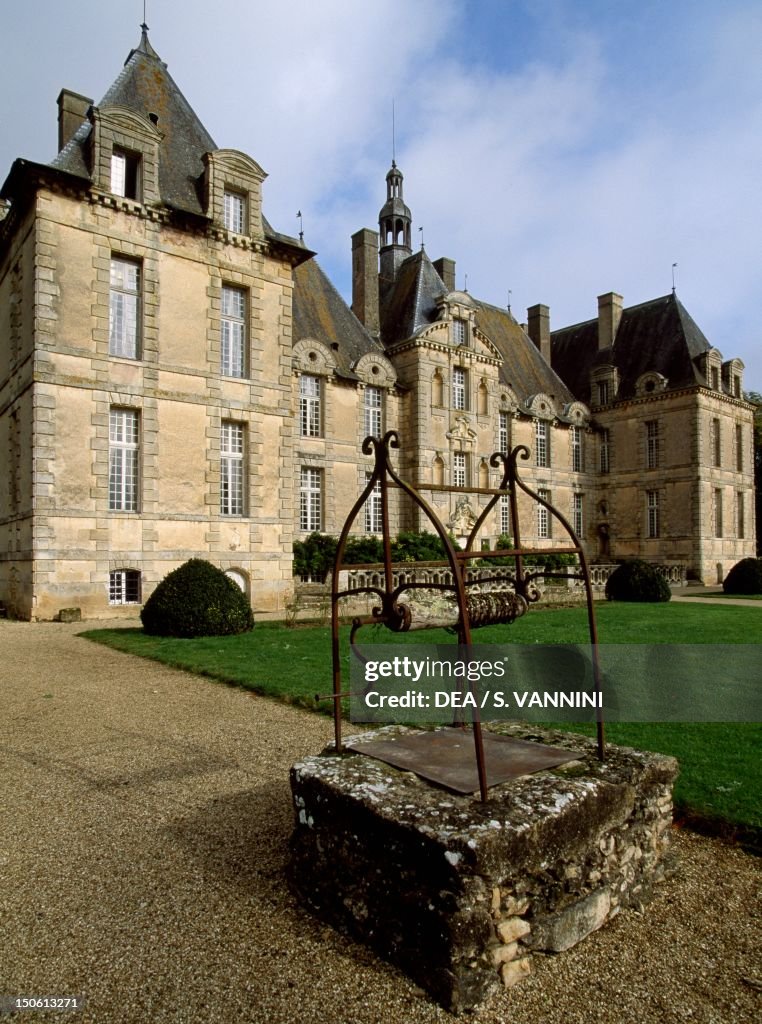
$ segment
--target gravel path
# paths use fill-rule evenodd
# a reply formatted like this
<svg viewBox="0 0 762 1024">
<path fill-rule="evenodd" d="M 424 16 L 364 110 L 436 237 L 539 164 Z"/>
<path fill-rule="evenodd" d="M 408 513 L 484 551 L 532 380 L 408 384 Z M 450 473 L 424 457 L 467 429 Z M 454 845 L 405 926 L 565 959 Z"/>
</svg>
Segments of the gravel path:
<svg viewBox="0 0 762 1024">
<path fill-rule="evenodd" d="M 73 1024 L 202 1024 L 382 1024 L 452 1020 L 397 971 L 303 913 L 285 886 L 283 872 L 292 820 L 287 768 L 302 756 L 319 750 L 332 735 L 329 720 L 94 645 L 75 635 L 83 625 L 0 623 L 0 773 L 0 996 L 85 996 L 85 1008 L 74 1014 L 22 1012 L 13 1021 L 71 1020 Z M 627 912 L 576 948 L 558 957 L 536 958 L 531 977 L 470 1018 L 480 1024 L 589 1024 L 593 1022 L 744 1024 L 761 1017 L 760 862 L 737 849 L 687 833 L 675 833 L 679 870 L 642 914 Z"/>
</svg>

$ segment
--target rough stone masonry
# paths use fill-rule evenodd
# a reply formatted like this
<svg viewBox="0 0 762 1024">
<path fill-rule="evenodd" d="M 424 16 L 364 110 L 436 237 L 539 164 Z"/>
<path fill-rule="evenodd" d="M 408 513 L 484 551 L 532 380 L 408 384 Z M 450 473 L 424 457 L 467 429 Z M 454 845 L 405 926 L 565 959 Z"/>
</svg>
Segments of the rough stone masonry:
<svg viewBox="0 0 762 1024">
<path fill-rule="evenodd" d="M 646 902 L 651 885 L 664 875 L 677 762 L 671 757 L 609 745 L 605 762 L 597 761 L 594 742 L 578 735 L 500 723 L 494 731 L 578 751 L 577 760 L 493 787 L 485 804 L 476 797 L 455 795 L 375 759 L 347 751 L 338 756 L 330 748 L 295 765 L 290 772 L 296 820 L 292 843 L 290 880 L 306 906 L 339 929 L 368 944 L 407 973 L 451 1013 L 472 1009 L 503 986 L 511 986 L 530 972 L 533 952 L 563 953 L 614 916 L 622 906 Z M 386 737 L 400 726 L 378 730 Z"/>
</svg>

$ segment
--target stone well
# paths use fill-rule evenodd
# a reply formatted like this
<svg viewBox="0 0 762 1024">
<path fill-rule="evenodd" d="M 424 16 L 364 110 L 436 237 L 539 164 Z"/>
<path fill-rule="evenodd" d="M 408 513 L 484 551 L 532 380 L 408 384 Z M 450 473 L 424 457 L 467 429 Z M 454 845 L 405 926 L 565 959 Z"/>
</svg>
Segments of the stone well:
<svg viewBox="0 0 762 1024">
<path fill-rule="evenodd" d="M 304 904 L 321 918 L 369 945 L 403 970 L 450 1012 L 472 1009 L 504 985 L 511 986 L 530 972 L 532 951 L 560 953 L 579 942 L 627 905 L 646 901 L 651 884 L 663 877 L 677 764 L 671 757 L 609 745 L 605 762 L 597 761 L 594 742 L 577 735 L 499 722 L 494 731 L 574 750 L 576 760 L 492 787 L 486 804 L 476 796 L 456 795 L 372 757 L 347 751 L 338 756 L 330 748 L 293 766 L 291 782 L 296 818 L 289 877 Z M 405 728 L 391 725 L 375 733 L 386 738 Z"/>
</svg>

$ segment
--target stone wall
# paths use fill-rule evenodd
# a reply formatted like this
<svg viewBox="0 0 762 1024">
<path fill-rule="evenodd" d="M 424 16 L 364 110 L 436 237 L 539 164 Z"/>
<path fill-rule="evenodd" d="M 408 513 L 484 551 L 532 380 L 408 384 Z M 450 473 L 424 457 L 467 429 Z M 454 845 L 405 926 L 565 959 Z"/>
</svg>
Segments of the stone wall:
<svg viewBox="0 0 762 1024">
<path fill-rule="evenodd" d="M 609 746 L 605 762 L 598 761 L 592 741 L 580 736 L 501 723 L 495 731 L 570 749 L 578 755 L 571 762 L 490 788 L 488 802 L 448 792 L 374 758 L 348 752 L 338 757 L 330 749 L 293 766 L 291 776 L 296 822 L 292 843 L 291 880 L 304 906 L 392 960 L 452 1013 L 471 1009 L 504 986 L 511 986 L 531 971 L 531 956 L 537 951 L 560 953 L 579 942 L 629 904 L 641 905 L 664 872 L 677 762 L 670 757 Z M 386 738 L 401 727 L 392 726 L 378 732 Z"/>
</svg>

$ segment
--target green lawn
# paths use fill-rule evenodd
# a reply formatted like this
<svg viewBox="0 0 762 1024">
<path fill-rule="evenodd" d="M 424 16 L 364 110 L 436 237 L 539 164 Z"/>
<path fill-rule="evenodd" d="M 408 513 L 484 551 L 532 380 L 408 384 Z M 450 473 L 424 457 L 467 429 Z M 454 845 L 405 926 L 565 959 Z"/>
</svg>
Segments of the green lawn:
<svg viewBox="0 0 762 1024">
<path fill-rule="evenodd" d="M 314 695 L 331 691 L 330 628 L 317 626 L 292 628 L 265 622 L 242 636 L 181 640 L 151 637 L 136 629 L 91 630 L 82 635 L 115 648 L 243 687 L 290 703 L 314 708 Z M 678 812 L 687 817 L 727 825 L 759 840 L 762 830 L 762 724 L 663 723 L 655 724 L 610 724 L 606 735 L 610 741 L 675 755 L 681 762 L 681 774 L 674 791 Z M 596 609 L 601 643 L 758 643 L 762 634 L 762 618 L 757 608 L 701 604 L 600 604 Z M 478 631 L 473 638 L 479 643 L 584 643 L 587 639 L 587 617 L 584 608 L 549 610 L 535 609 L 512 625 L 489 627 Z M 396 635 L 377 627 L 360 632 L 362 642 L 399 643 L 453 643 L 444 629 Z M 348 628 L 342 627 L 342 648 L 347 668 Z M 329 701 L 321 709 L 330 711 Z"/>
</svg>

